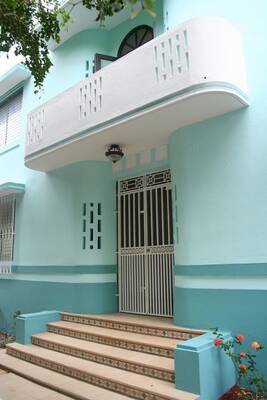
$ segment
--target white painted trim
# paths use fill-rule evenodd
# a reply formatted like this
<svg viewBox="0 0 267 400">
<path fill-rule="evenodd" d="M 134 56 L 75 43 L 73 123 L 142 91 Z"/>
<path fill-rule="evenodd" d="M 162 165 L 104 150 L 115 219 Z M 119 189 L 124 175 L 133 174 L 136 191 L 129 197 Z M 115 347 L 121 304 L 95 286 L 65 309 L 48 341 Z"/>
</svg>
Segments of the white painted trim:
<svg viewBox="0 0 267 400">
<path fill-rule="evenodd" d="M 0 276 L 0 279 L 4 279 L 26 281 L 54 282 L 61 283 L 115 283 L 117 280 L 117 274 L 18 274 L 14 273 L 14 274 Z"/>
<path fill-rule="evenodd" d="M 267 290 L 267 276 L 256 276 L 258 277 L 248 276 L 243 277 L 237 276 L 185 276 L 175 275 L 175 287 L 179 288 L 202 289 L 214 289 L 218 290 L 222 289 L 231 290 Z"/>
</svg>

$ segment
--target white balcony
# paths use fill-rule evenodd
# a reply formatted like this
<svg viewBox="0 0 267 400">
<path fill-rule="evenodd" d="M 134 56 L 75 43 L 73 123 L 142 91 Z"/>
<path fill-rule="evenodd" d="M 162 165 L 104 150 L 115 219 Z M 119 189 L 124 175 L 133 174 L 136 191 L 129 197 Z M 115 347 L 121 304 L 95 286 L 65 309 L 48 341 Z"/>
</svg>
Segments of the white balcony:
<svg viewBox="0 0 267 400">
<path fill-rule="evenodd" d="M 168 142 L 168 136 L 178 128 L 237 110 L 248 105 L 248 100 L 244 59 L 240 34 L 232 24 L 222 18 L 212 17 L 200 17 L 188 21 L 174 29 L 158 37 L 119 60 L 111 64 L 35 109 L 28 116 L 28 128 L 26 138 L 26 166 L 41 171 L 48 171 L 81 160 L 103 160 L 106 147 L 111 143 L 118 143 L 129 153 L 153 147 Z"/>
</svg>

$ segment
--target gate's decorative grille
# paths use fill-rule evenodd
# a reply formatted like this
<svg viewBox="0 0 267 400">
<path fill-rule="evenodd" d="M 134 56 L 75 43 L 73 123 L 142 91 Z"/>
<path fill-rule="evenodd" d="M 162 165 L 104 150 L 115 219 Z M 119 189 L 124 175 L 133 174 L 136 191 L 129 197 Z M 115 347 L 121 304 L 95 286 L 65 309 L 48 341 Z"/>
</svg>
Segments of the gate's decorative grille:
<svg viewBox="0 0 267 400">
<path fill-rule="evenodd" d="M 120 311 L 154 315 L 173 316 L 173 272 L 173 238 L 171 188 L 171 174 L 170 169 L 125 180 L 119 182 L 118 201 L 118 240 Z"/>
<path fill-rule="evenodd" d="M 11 266 L 13 258 L 13 249 L 14 239 L 15 231 L 14 233 L 15 213 L 15 199 L 14 195 L 7 195 L 9 196 L 0 197 L 0 274 L 6 274 L 11 273 Z"/>
</svg>

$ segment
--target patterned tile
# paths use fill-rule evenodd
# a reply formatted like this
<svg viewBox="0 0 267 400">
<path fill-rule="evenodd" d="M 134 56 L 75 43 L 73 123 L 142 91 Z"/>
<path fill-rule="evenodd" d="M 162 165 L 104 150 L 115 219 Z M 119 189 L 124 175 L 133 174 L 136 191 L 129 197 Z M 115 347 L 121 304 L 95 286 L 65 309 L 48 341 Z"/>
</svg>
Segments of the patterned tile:
<svg viewBox="0 0 267 400">
<path fill-rule="evenodd" d="M 127 349 L 146 353 L 153 354 L 160 356 L 172 358 L 174 357 L 174 349 L 170 349 L 153 345 L 152 345 L 114 338 L 111 338 L 87 332 L 83 332 L 75 330 L 68 328 L 54 326 L 48 324 L 48 332 L 55 333 L 59 335 L 68 336 L 79 339 L 103 344 Z"/>
<path fill-rule="evenodd" d="M 151 327 L 142 325 L 125 322 L 112 321 L 103 319 L 95 319 L 91 317 L 86 316 L 66 314 L 62 313 L 61 318 L 63 321 L 95 326 L 103 328 L 107 328 L 112 329 L 124 331 L 149 335 L 175 339 L 182 340 L 186 340 L 190 339 L 199 335 L 198 333 L 188 332 L 181 331 L 177 329 L 167 329 L 155 327 Z"/>
<path fill-rule="evenodd" d="M 122 360 L 111 357 L 105 356 L 101 354 L 93 353 L 89 351 L 85 351 L 81 349 L 73 348 L 69 346 L 63 344 L 57 343 L 52 343 L 46 340 L 37 337 L 33 337 L 32 342 L 33 344 L 41 347 L 73 356 L 113 367 L 133 372 L 144 375 L 163 380 L 171 382 L 174 382 L 174 372 L 170 372 L 156 367 L 151 367 L 140 364 L 126 360 Z"/>
<path fill-rule="evenodd" d="M 121 394 L 131 397 L 138 400 L 168 400 L 169 397 L 147 391 L 146 388 L 137 388 L 130 385 L 130 383 L 126 385 L 126 384 L 106 378 L 102 376 L 95 376 L 92 372 L 82 371 L 72 367 L 60 364 L 55 361 L 47 360 L 39 356 L 33 355 L 20 351 L 16 349 L 8 348 L 7 353 L 12 356 L 31 363 L 80 380 L 103 388 L 108 389 Z"/>
</svg>

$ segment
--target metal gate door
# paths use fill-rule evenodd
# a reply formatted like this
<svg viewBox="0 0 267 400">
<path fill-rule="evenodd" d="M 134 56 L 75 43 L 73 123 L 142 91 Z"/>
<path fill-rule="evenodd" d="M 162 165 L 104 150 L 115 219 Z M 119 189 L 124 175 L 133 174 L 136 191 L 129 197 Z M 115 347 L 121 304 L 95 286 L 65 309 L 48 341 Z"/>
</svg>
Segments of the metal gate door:
<svg viewBox="0 0 267 400">
<path fill-rule="evenodd" d="M 119 308 L 121 312 L 166 316 L 172 316 L 173 312 L 173 242 L 171 186 L 171 174 L 170 169 L 121 181 L 118 186 L 118 252 L 119 274 Z"/>
</svg>

